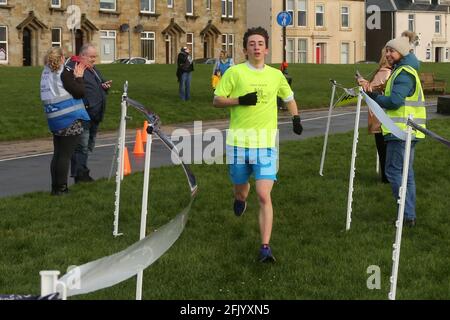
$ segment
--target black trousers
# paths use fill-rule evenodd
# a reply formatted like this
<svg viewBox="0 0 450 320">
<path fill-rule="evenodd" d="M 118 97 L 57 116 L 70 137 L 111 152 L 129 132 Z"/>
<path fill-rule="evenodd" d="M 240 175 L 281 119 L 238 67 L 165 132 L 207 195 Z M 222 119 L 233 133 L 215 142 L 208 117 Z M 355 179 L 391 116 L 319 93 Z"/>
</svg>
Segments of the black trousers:
<svg viewBox="0 0 450 320">
<path fill-rule="evenodd" d="M 61 136 L 53 135 L 53 139 L 54 151 L 53 156 L 50 167 L 52 182 L 52 187 L 53 189 L 60 186 L 67 185 L 69 166 L 71 157 L 79 140 L 80 135 L 68 136 Z"/>
<path fill-rule="evenodd" d="M 375 133 L 374 135 L 378 154 L 379 158 L 381 175 L 381 181 L 387 183 L 388 181 L 385 173 L 386 153 L 386 147 L 387 145 L 384 139 L 384 137 L 382 133 Z"/>
</svg>

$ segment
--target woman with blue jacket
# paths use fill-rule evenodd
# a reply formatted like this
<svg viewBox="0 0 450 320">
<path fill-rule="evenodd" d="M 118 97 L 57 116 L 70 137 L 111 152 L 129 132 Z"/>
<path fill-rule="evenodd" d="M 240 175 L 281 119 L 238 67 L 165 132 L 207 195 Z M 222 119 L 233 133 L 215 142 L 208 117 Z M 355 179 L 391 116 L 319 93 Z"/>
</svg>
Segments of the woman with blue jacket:
<svg viewBox="0 0 450 320">
<path fill-rule="evenodd" d="M 386 58 L 390 64 L 394 66 L 392 73 L 386 84 L 384 95 L 372 95 L 377 103 L 386 110 L 387 114 L 401 130 L 406 130 L 408 117 L 413 116 L 413 121 L 423 127 L 426 125 L 426 116 L 425 101 L 421 84 L 418 72 L 420 63 L 414 54 L 410 52 L 411 46 L 408 37 L 400 37 L 388 41 L 386 45 Z M 386 175 L 391 185 L 393 194 L 396 201 L 399 197 L 399 191 L 402 181 L 403 161 L 405 150 L 405 142 L 395 136 L 384 126 L 382 126 L 382 133 L 387 144 L 386 163 Z M 415 146 L 417 142 L 425 137 L 423 133 L 416 131 L 412 141 L 411 148 L 405 205 L 404 222 L 406 226 L 413 227 L 416 225 L 416 212 L 415 208 L 416 198 L 416 188 L 413 167 Z"/>
<path fill-rule="evenodd" d="M 67 182 L 70 159 L 82 131 L 82 121 L 89 121 L 90 119 L 87 113 L 82 99 L 84 92 L 83 74 L 86 67 L 78 63 L 73 70 L 64 68 L 64 57 L 63 50 L 59 47 L 53 47 L 47 51 L 45 59 L 45 65 L 42 73 L 40 87 L 40 93 L 49 128 L 53 135 L 53 139 L 54 151 L 51 163 L 52 195 L 62 195 L 68 192 Z"/>
</svg>

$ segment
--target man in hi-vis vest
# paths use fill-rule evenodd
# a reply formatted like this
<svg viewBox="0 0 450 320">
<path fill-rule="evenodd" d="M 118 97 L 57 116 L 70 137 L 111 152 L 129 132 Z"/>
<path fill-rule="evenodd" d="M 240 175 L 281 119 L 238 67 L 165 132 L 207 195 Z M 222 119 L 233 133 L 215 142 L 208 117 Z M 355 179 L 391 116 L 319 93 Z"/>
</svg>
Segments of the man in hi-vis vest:
<svg viewBox="0 0 450 320">
<path fill-rule="evenodd" d="M 426 116 L 425 101 L 419 75 L 418 77 L 419 62 L 414 53 L 410 53 L 410 45 L 408 37 L 400 37 L 388 41 L 386 45 L 386 58 L 394 67 L 393 71 L 387 82 L 384 95 L 379 95 L 374 97 L 376 102 L 385 109 L 387 114 L 401 130 L 406 130 L 408 117 L 411 115 L 416 123 L 423 127 L 426 125 Z M 399 197 L 399 190 L 402 180 L 403 161 L 405 150 L 405 142 L 396 137 L 384 126 L 382 126 L 382 132 L 387 143 L 386 166 L 386 175 L 391 185 L 394 197 L 397 201 Z M 423 133 L 416 131 L 412 141 L 408 175 L 404 219 L 405 226 L 414 227 L 416 223 L 416 212 L 415 208 L 416 196 L 416 190 L 413 167 L 415 146 L 417 142 L 425 137 Z"/>
</svg>

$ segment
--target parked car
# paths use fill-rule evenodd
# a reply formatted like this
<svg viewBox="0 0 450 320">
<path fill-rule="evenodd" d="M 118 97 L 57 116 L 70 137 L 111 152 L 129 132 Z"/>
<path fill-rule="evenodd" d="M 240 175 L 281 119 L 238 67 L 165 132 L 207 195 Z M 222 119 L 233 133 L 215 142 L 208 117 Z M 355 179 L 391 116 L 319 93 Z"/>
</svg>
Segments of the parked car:
<svg viewBox="0 0 450 320">
<path fill-rule="evenodd" d="M 125 63 L 130 59 L 126 58 L 119 58 L 121 59 L 117 59 L 111 63 L 117 64 L 120 63 Z"/>
<path fill-rule="evenodd" d="M 200 59 L 196 59 L 192 62 L 194 62 L 194 64 L 214 64 L 216 63 L 216 59 L 214 58 L 198 58 Z"/>
<path fill-rule="evenodd" d="M 121 58 L 117 59 L 112 63 L 130 64 L 149 64 L 153 63 L 149 60 L 145 58 L 141 57 L 131 57 L 131 59 L 127 58 Z"/>
<path fill-rule="evenodd" d="M 376 64 L 379 62 L 372 61 L 368 61 L 364 60 L 366 61 L 359 61 L 355 63 L 357 64 Z"/>
</svg>

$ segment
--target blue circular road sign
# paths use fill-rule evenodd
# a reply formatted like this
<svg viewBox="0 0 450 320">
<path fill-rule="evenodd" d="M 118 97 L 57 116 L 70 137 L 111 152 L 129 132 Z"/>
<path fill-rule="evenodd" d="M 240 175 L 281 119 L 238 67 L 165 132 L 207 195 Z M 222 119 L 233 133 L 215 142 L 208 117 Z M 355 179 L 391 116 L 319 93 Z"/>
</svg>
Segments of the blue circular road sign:
<svg viewBox="0 0 450 320">
<path fill-rule="evenodd" d="M 290 13 L 286 11 L 281 11 L 277 16 L 277 21 L 280 26 L 285 27 L 291 24 L 292 22 L 292 17 Z"/>
</svg>

